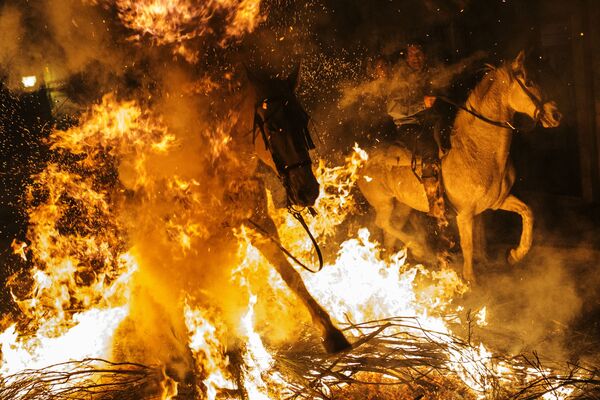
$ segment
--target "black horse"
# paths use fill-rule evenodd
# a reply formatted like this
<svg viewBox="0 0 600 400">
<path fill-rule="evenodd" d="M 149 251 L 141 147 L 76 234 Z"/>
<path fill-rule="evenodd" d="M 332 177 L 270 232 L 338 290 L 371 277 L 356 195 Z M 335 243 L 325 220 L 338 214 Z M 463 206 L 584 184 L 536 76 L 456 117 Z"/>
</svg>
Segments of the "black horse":
<svg viewBox="0 0 600 400">
<path fill-rule="evenodd" d="M 314 175 L 311 167 L 312 163 L 309 152 L 314 146 L 308 130 L 309 117 L 295 95 L 299 72 L 298 66 L 287 78 L 280 79 L 247 70 L 250 85 L 241 112 L 253 118 L 242 118 L 237 127 L 242 133 L 252 131 L 253 135 L 240 135 L 240 140 L 251 137 L 254 153 L 262 163 L 272 169 L 285 189 L 289 206 L 309 207 L 314 205 L 319 193 L 319 184 Z M 324 348 L 329 352 L 338 352 L 351 346 L 339 329 L 334 326 L 328 314 L 315 300 L 307 290 L 300 276 L 292 266 L 284 254 L 272 240 L 257 240 L 254 244 L 277 270 L 286 283 L 302 301 L 308 309 L 315 325 L 322 335 Z M 251 220 L 274 239 L 278 240 L 277 229 L 272 219 L 268 216 L 266 194 L 263 185 L 258 197 Z"/>
</svg>

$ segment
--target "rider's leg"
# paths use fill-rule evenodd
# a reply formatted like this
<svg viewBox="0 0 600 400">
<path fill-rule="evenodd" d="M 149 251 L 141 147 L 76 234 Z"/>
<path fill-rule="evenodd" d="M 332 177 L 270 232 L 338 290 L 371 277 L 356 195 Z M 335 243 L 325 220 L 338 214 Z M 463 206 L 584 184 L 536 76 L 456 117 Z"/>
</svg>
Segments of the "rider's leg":
<svg viewBox="0 0 600 400">
<path fill-rule="evenodd" d="M 421 113 L 422 124 L 409 124 L 397 126 L 396 134 L 397 132 L 396 140 L 412 151 L 414 156 L 421 156 L 422 162 L 422 171 L 421 176 L 429 204 L 429 214 L 439 220 L 445 221 L 445 210 L 441 188 L 439 180 L 440 172 L 440 165 L 438 153 L 438 146 L 433 133 L 435 124 L 431 113 Z"/>
</svg>

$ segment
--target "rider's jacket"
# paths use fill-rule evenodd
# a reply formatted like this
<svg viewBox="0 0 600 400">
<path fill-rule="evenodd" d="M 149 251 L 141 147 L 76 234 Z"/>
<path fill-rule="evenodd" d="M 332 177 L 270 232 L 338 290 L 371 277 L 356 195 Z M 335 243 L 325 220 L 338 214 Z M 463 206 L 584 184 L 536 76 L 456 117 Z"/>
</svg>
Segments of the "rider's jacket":
<svg viewBox="0 0 600 400">
<path fill-rule="evenodd" d="M 431 94 L 431 87 L 430 70 L 414 71 L 403 62 L 393 73 L 393 78 L 394 82 L 393 89 L 388 96 L 386 106 L 388 115 L 390 115 L 397 126 L 420 123 L 417 114 L 425 110 L 424 97 Z"/>
</svg>

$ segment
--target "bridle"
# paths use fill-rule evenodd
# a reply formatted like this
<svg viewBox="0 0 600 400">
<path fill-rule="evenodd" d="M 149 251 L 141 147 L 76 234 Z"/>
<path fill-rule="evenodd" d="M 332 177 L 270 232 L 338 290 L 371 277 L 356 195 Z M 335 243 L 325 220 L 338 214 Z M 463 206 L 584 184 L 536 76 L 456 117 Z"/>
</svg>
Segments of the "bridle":
<svg viewBox="0 0 600 400">
<path fill-rule="evenodd" d="M 290 189 L 289 184 L 289 174 L 292 170 L 303 167 L 313 165 L 309 156 L 304 159 L 292 164 L 288 164 L 278 156 L 273 147 L 271 140 L 271 130 L 267 129 L 269 122 L 280 110 L 284 109 L 290 105 L 290 101 L 284 98 L 275 97 L 271 98 L 266 98 L 256 103 L 255 108 L 253 134 L 253 142 L 255 142 L 258 130 L 267 149 L 271 155 L 276 168 L 278 176 L 286 190 Z M 307 151 L 316 148 L 311 138 L 307 127 L 309 118 L 303 110 L 297 110 L 303 114 L 299 117 L 306 121 L 306 125 L 302 129 L 303 146 Z M 271 103 L 276 103 L 276 107 L 268 114 L 263 118 L 258 111 L 259 107 L 267 111 Z"/>
<path fill-rule="evenodd" d="M 302 125 L 301 131 L 302 137 L 302 145 L 306 151 L 307 157 L 295 163 L 288 164 L 278 156 L 274 150 L 271 138 L 271 131 L 268 127 L 269 121 L 280 111 L 290 106 L 290 100 L 282 97 L 273 97 L 269 98 L 265 98 L 256 103 L 254 111 L 253 136 L 253 142 L 254 144 L 259 131 L 266 148 L 269 152 L 275 165 L 278 178 L 286 190 L 287 198 L 287 210 L 302 226 L 307 233 L 317 254 L 320 266 L 316 269 L 312 269 L 308 267 L 303 263 L 281 244 L 277 239 L 266 230 L 254 221 L 248 220 L 258 231 L 268 238 L 284 252 L 288 256 L 304 269 L 313 273 L 319 272 L 323 267 L 323 257 L 319 246 L 313 234 L 312 234 L 301 213 L 304 209 L 298 209 L 294 207 L 293 202 L 290 197 L 291 188 L 289 175 L 291 170 L 312 165 L 312 161 L 307 151 L 316 148 L 308 130 L 308 124 L 309 118 L 302 108 L 297 105 L 296 110 L 299 121 Z M 259 108 L 265 110 L 269 110 L 269 104 L 276 103 L 275 108 L 271 108 L 271 112 L 263 117 L 259 112 Z M 313 207 L 308 207 L 308 211 L 313 216 L 317 215 Z"/>
<path fill-rule="evenodd" d="M 511 74 L 516 81 L 524 92 L 534 104 L 536 108 L 534 112 L 534 116 L 535 126 L 539 123 L 540 119 L 545 115 L 544 106 L 549 102 L 542 99 L 544 98 L 539 98 L 532 93 L 527 87 L 527 86 L 519 77 L 524 77 L 523 73 L 519 72 L 518 74 Z"/>
<path fill-rule="evenodd" d="M 470 114 L 483 121 L 492 125 L 512 130 L 515 133 L 518 129 L 509 121 L 498 121 L 486 117 L 476 110 L 474 109 L 472 105 L 466 106 L 459 104 L 444 96 L 436 96 L 441 100 L 458 108 L 465 111 Z M 510 76 L 517 82 L 522 90 L 529 98 L 535 106 L 536 108 L 534 112 L 534 126 L 536 126 L 545 114 L 544 107 L 548 102 L 535 96 L 527 87 L 520 78 L 524 76 L 522 72 L 515 74 L 511 72 Z"/>
</svg>

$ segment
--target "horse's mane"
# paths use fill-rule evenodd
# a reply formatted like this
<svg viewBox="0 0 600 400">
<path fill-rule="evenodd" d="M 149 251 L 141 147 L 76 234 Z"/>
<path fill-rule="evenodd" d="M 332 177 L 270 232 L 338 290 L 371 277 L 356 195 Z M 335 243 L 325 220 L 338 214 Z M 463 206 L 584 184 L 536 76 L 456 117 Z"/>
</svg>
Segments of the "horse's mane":
<svg viewBox="0 0 600 400">
<path fill-rule="evenodd" d="M 510 63 L 506 62 L 497 67 L 487 64 L 483 67 L 484 76 L 469 93 L 465 106 L 482 113 L 483 105 L 487 103 L 490 98 L 494 98 L 496 93 L 491 93 L 500 91 L 504 86 L 504 82 L 507 86 L 511 80 L 510 67 Z M 475 131 L 472 129 L 463 129 L 471 126 L 472 119 L 475 117 L 463 110 L 459 110 L 456 117 L 451 137 L 452 147 L 463 146 L 472 146 L 472 139 L 466 139 L 473 135 Z"/>
<path fill-rule="evenodd" d="M 505 63 L 497 67 L 487 63 L 482 69 L 484 76 L 470 93 L 468 97 L 469 101 L 478 103 L 482 101 L 488 93 L 493 85 L 493 83 L 499 79 L 505 78 L 507 82 L 510 78 L 509 69 L 508 71 L 509 66 Z"/>
</svg>

